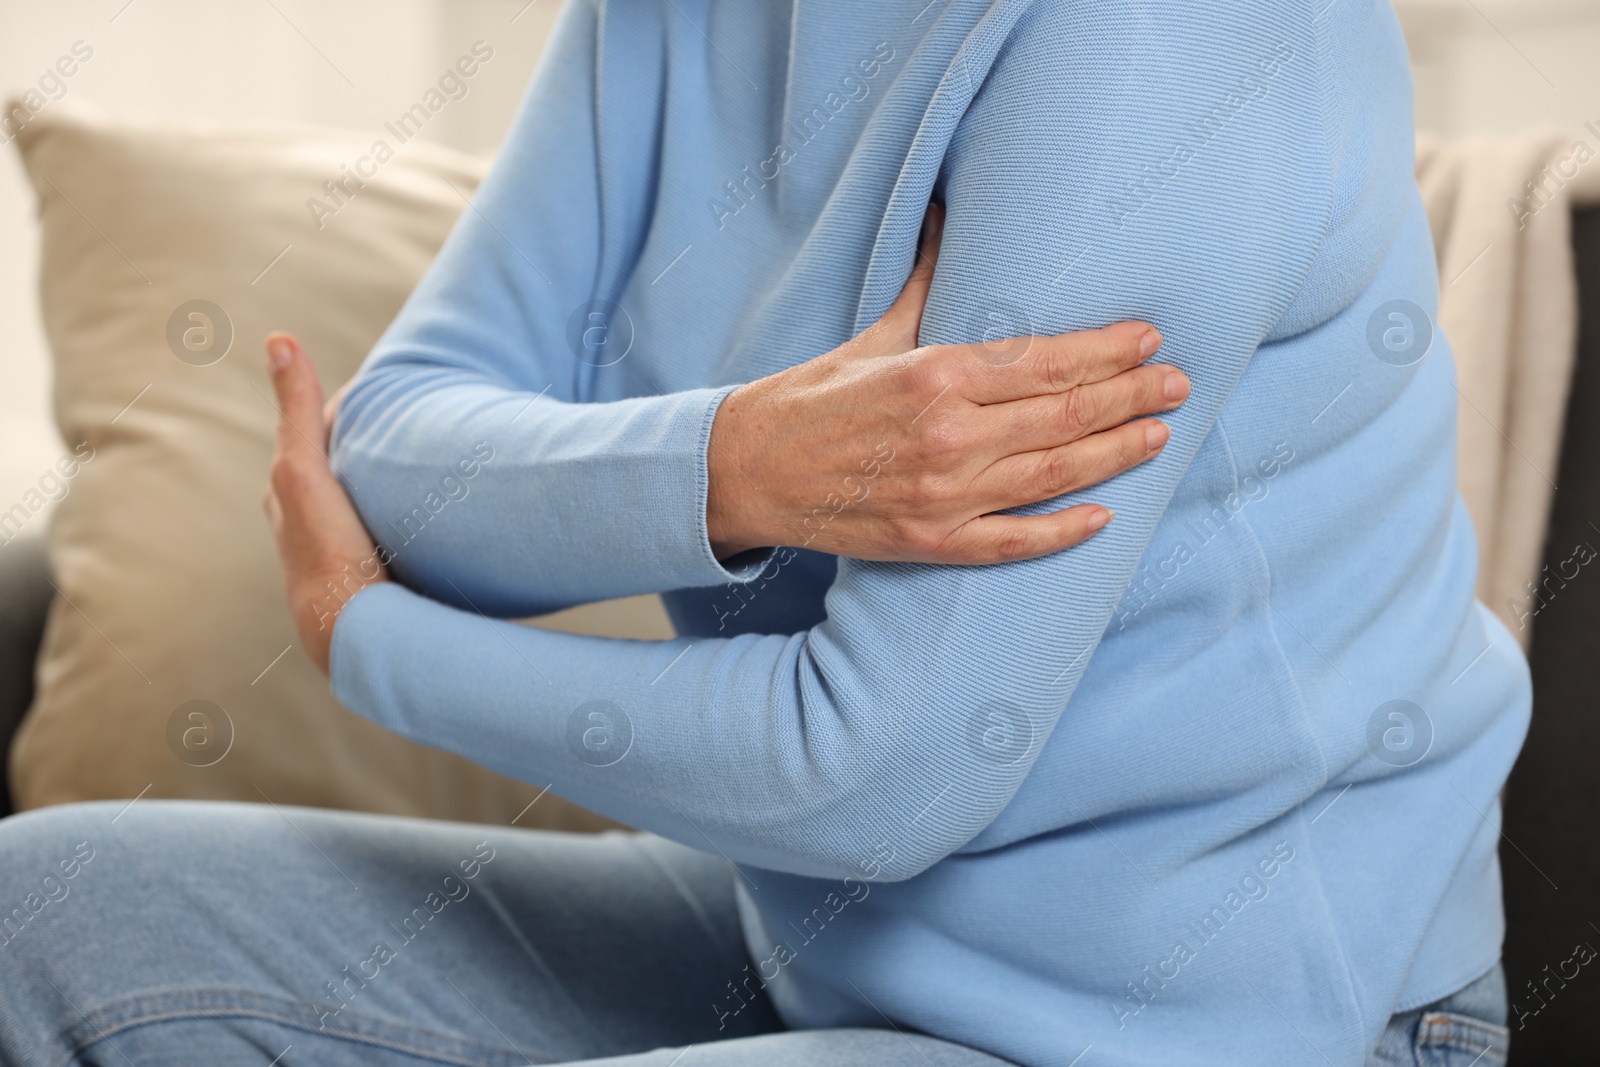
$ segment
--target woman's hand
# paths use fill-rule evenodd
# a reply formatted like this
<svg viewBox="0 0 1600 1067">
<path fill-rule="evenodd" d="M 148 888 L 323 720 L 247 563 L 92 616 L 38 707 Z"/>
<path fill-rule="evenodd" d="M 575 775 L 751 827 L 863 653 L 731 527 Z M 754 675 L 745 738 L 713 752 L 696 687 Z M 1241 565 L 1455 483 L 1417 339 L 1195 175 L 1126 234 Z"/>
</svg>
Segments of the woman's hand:
<svg viewBox="0 0 1600 1067">
<path fill-rule="evenodd" d="M 994 514 L 1100 483 L 1158 453 L 1170 435 L 1163 422 L 1138 417 L 1178 407 L 1189 394 L 1189 381 L 1175 366 L 1142 366 L 1162 342 L 1148 324 L 1128 323 L 1058 336 L 920 348 L 915 345 L 937 254 L 943 211 L 930 209 L 919 263 L 896 302 L 876 324 L 833 352 L 734 390 L 717 411 L 710 440 L 707 521 L 713 550 L 723 560 L 747 549 L 783 544 L 868 560 L 979 564 L 1038 557 L 1068 548 L 1088 538 L 1113 517 L 1104 507 L 1087 503 L 1036 517 Z"/>
<path fill-rule="evenodd" d="M 267 338 L 268 363 L 280 410 L 276 450 L 264 502 L 284 567 L 289 604 L 302 645 L 313 662 L 327 674 L 333 626 L 343 605 L 365 586 L 387 580 L 386 559 L 374 543 L 329 464 L 327 456 L 328 435 L 338 393 L 324 411 L 320 382 L 310 361 L 297 339 L 286 333 L 272 333 Z"/>
</svg>

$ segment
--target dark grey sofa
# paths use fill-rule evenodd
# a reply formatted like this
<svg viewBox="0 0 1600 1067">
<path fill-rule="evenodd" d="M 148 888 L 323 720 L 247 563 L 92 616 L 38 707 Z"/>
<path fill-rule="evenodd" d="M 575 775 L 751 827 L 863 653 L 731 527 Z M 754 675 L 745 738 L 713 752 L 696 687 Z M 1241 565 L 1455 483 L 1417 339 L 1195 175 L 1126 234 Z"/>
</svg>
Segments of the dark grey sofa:
<svg viewBox="0 0 1600 1067">
<path fill-rule="evenodd" d="M 1529 739 L 1508 787 L 1502 850 L 1508 924 L 1505 959 L 1513 1008 L 1512 1063 L 1544 1067 L 1591 1067 L 1600 1060 L 1591 1021 L 1600 1013 L 1600 958 L 1580 965 L 1574 952 L 1581 944 L 1600 951 L 1600 757 L 1600 585 L 1600 573 L 1584 570 L 1541 610 L 1531 657 L 1536 706 Z M 1600 419 L 1590 421 L 1589 412 L 1600 405 L 1600 210 L 1575 215 L 1574 235 L 1581 303 L 1579 356 L 1570 402 L 1545 557 L 1553 573 L 1581 541 L 1600 547 Z M 34 664 L 52 591 L 38 539 L 20 539 L 0 548 L 0 741 L 8 742 L 32 697 Z M 9 792 L 0 766 L 0 815 L 10 813 Z"/>
<path fill-rule="evenodd" d="M 43 634 L 46 613 L 54 592 L 49 580 L 43 540 L 36 537 L 21 537 L 0 546 L 0 754 L 4 754 L 33 696 L 35 663 Z M 7 761 L 0 760 L 0 816 L 10 814 L 12 810 Z"/>
<path fill-rule="evenodd" d="M 1508 918 L 1505 958 L 1513 1010 L 1512 1063 L 1544 1067 L 1590 1066 L 1600 1062 L 1593 1026 L 1600 1009 L 1600 957 L 1580 965 L 1574 951 L 1582 943 L 1592 958 L 1600 949 L 1600 723 L 1600 572 L 1585 567 L 1550 599 L 1537 617 L 1530 656 L 1534 688 L 1534 710 L 1529 736 L 1508 787 L 1501 851 Z M 1581 542 L 1600 550 L 1600 421 L 1591 417 L 1600 404 L 1600 209 L 1575 214 L 1573 235 L 1580 291 L 1579 346 L 1545 551 L 1545 564 L 1554 575 Z"/>
</svg>

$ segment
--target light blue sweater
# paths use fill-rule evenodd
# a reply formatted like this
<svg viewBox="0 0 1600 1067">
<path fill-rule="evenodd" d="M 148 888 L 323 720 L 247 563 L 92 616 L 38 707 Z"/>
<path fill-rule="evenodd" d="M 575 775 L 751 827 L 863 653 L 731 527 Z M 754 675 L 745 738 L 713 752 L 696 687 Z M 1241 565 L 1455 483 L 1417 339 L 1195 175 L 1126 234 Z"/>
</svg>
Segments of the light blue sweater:
<svg viewBox="0 0 1600 1067">
<path fill-rule="evenodd" d="M 1502 940 L 1496 798 L 1525 731 L 1531 698 L 1523 657 L 1474 596 L 1475 538 L 1455 486 L 1452 353 L 1418 313 L 1437 305 L 1433 249 L 1412 172 L 1411 94 L 1402 39 L 1388 5 L 1367 0 L 1076 3 L 1071 0 L 794 0 L 791 6 L 695 0 L 571 0 L 494 171 L 343 403 L 332 456 L 401 581 L 357 593 L 336 624 L 331 669 L 338 698 L 376 722 L 736 863 L 752 966 L 707 1013 L 732 1014 L 762 984 L 793 1026 L 900 1025 L 963 1041 L 1027 1065 L 1118 1064 L 1361 1063 L 1390 1014 L 1445 995 L 1493 966 Z M 929 196 L 948 202 L 948 227 L 922 330 L 927 343 L 1150 320 L 1195 385 L 1161 457 L 1079 497 L 1115 508 L 1115 522 L 1085 545 L 1042 560 L 979 568 L 865 563 L 788 550 L 718 565 L 704 530 L 707 435 L 727 389 L 832 349 L 875 320 L 903 286 Z M 536 631 L 499 621 L 605 597 L 664 591 L 680 639 L 638 643 Z"/>
</svg>

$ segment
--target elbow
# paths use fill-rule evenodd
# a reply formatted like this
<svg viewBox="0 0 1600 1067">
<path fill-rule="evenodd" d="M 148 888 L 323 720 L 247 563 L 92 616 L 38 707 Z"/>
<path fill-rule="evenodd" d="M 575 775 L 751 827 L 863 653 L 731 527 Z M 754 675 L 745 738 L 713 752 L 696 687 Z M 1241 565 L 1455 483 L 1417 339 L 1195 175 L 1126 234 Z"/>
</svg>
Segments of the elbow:
<svg viewBox="0 0 1600 1067">
<path fill-rule="evenodd" d="M 867 882 L 900 882 L 909 881 L 932 867 L 950 852 L 923 849 L 914 854 L 903 854 L 890 842 L 884 841 L 863 868 L 860 877 Z"/>
<path fill-rule="evenodd" d="M 913 879 L 968 844 L 1000 816 L 1024 781 L 1039 746 L 1031 743 L 1025 752 L 995 751 L 988 719 L 976 719 L 968 700 L 913 696 L 903 679 L 888 680 L 854 669 L 858 658 L 829 655 L 834 650 L 807 640 L 798 661 L 797 737 L 771 739 L 774 746 L 806 754 L 791 764 L 781 788 L 772 791 L 776 837 L 796 845 L 790 855 L 808 869 L 792 872 L 895 882 Z M 881 698 L 885 691 L 905 694 L 889 703 Z"/>
<path fill-rule="evenodd" d="M 816 850 L 796 864 L 794 855 L 787 863 L 756 862 L 758 866 L 770 866 L 803 876 L 869 883 L 905 882 L 917 877 L 953 853 L 973 837 L 957 828 L 937 824 L 896 829 L 886 822 L 866 821 L 857 825 L 877 828 L 851 834 L 848 839 L 823 850 Z"/>
<path fill-rule="evenodd" d="M 913 814 L 912 818 L 886 822 L 874 841 L 861 840 L 857 853 L 865 857 L 855 864 L 854 875 L 869 881 L 902 882 L 916 878 L 965 846 L 997 817 L 1001 809 L 965 807 L 958 811 L 937 815 L 931 810 Z"/>
<path fill-rule="evenodd" d="M 361 437 L 371 427 L 383 422 L 383 410 L 393 397 L 394 374 L 389 368 L 375 368 L 369 363 L 364 365 L 334 394 L 332 416 L 329 427 L 328 454 L 336 469 L 341 469 L 355 460 Z"/>
</svg>

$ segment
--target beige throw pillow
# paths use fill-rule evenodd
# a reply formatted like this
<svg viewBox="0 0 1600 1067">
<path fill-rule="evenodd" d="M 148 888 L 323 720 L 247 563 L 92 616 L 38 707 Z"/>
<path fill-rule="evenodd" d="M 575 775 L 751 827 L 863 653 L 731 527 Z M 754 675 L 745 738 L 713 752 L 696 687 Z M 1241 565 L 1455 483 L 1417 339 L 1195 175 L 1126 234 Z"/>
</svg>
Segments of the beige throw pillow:
<svg viewBox="0 0 1600 1067">
<path fill-rule="evenodd" d="M 127 119 L 64 104 L 33 118 L 16 139 L 41 205 L 41 306 L 55 360 L 55 415 L 68 448 L 49 548 L 58 588 L 39 663 L 37 699 L 12 750 L 12 779 L 20 808 L 95 798 L 193 797 L 321 806 L 504 823 L 590 829 L 607 823 L 548 794 L 524 812 L 540 790 L 390 734 L 341 707 L 296 643 L 261 502 L 276 418 L 260 342 L 269 329 L 290 329 L 304 340 L 330 392 L 351 374 L 417 282 L 486 170 L 486 161 L 415 141 L 380 160 L 373 135 L 283 126 L 220 127 Z M 664 616 L 653 600 L 581 609 L 556 625 L 626 636 L 669 636 Z"/>
</svg>

